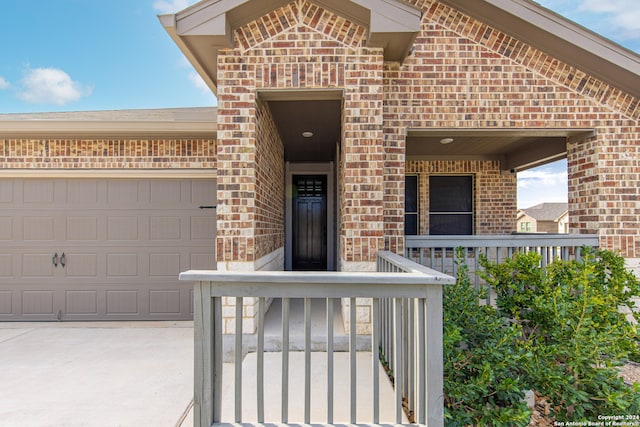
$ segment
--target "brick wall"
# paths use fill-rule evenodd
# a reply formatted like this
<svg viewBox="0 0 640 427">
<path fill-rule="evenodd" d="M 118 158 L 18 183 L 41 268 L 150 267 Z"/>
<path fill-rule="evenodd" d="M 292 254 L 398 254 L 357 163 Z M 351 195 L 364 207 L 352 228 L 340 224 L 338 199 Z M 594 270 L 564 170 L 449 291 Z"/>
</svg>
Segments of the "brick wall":
<svg viewBox="0 0 640 427">
<path fill-rule="evenodd" d="M 232 168 L 234 160 L 249 167 L 253 163 L 256 135 L 256 123 L 255 92 L 266 89 L 303 89 L 336 88 L 344 89 L 343 134 L 341 157 L 342 169 L 340 177 L 340 259 L 344 268 L 371 268 L 376 252 L 383 244 L 383 169 L 384 153 L 382 145 L 382 50 L 363 47 L 367 31 L 362 27 L 307 1 L 296 0 L 236 30 L 235 35 L 236 47 L 220 52 L 218 65 L 219 97 L 218 117 L 219 169 Z M 236 213 L 237 206 L 250 206 L 255 192 L 245 190 L 242 184 L 238 182 L 238 171 L 228 170 L 219 185 L 218 201 L 231 200 L 231 186 L 239 186 L 243 189 L 237 198 L 220 214 L 218 249 L 228 259 L 250 260 L 254 258 L 255 243 L 250 240 L 249 223 L 255 219 L 250 208 Z M 231 220 L 234 216 L 246 218 L 245 222 Z"/>
<path fill-rule="evenodd" d="M 216 141 L 209 139 L 0 139 L 0 169 L 182 169 L 214 169 L 216 165 Z"/>
<path fill-rule="evenodd" d="M 255 231 L 256 257 L 258 259 L 268 255 L 279 249 L 284 248 L 285 210 L 285 180 L 284 147 L 279 135 L 268 107 L 262 102 L 257 102 L 257 124 L 256 158 Z M 277 266 L 278 271 L 284 269 L 284 259 L 281 259 L 282 264 Z"/>
<path fill-rule="evenodd" d="M 423 10 L 422 29 L 416 40 L 414 53 L 403 65 L 385 64 L 385 142 L 387 150 L 386 163 L 401 171 L 402 136 L 408 128 L 595 128 L 598 136 L 590 140 L 568 143 L 570 231 L 584 233 L 599 233 L 603 247 L 620 251 L 624 257 L 640 258 L 640 215 L 634 205 L 639 196 L 640 162 L 640 101 L 633 97 L 581 71 L 436 1 L 430 0 L 411 0 Z M 385 200 L 385 231 L 388 237 L 402 226 L 398 206 L 402 193 L 399 182 L 387 176 L 384 188 L 392 190 Z M 490 225 L 495 220 L 485 219 L 477 230 L 501 229 Z M 507 188 L 513 188 L 511 183 L 499 183 Z M 478 186 L 476 191 L 485 192 L 484 187 Z M 507 200 L 505 207 L 516 202 Z M 504 220 L 511 221 L 511 214 Z"/>
</svg>

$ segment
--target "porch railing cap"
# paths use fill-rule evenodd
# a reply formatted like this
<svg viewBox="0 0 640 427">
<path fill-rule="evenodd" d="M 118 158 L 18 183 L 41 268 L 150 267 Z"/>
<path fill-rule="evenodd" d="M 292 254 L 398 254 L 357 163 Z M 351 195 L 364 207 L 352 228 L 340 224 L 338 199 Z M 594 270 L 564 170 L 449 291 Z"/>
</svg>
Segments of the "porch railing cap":
<svg viewBox="0 0 640 427">
<path fill-rule="evenodd" d="M 398 297 L 415 297 L 423 295 L 429 287 L 446 285 L 456 283 L 454 278 L 443 273 L 426 274 L 422 272 L 396 273 L 362 272 L 308 272 L 274 271 L 232 272 L 203 270 L 191 270 L 180 274 L 180 281 L 201 282 L 209 282 L 213 285 L 212 293 L 229 296 L 303 297 Z"/>
</svg>

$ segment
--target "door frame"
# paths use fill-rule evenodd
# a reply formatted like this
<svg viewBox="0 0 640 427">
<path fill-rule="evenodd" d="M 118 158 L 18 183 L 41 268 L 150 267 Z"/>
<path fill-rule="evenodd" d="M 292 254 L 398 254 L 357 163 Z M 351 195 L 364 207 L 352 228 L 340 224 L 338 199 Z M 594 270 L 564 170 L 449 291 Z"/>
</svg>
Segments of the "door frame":
<svg viewBox="0 0 640 427">
<path fill-rule="evenodd" d="M 335 242 L 336 235 L 335 218 L 335 191 L 334 162 L 322 163 L 296 163 L 286 162 L 286 189 L 285 212 L 285 270 L 292 271 L 293 244 L 293 175 L 326 175 L 327 195 L 327 271 L 336 271 L 335 258 L 335 251 L 336 247 Z"/>
</svg>

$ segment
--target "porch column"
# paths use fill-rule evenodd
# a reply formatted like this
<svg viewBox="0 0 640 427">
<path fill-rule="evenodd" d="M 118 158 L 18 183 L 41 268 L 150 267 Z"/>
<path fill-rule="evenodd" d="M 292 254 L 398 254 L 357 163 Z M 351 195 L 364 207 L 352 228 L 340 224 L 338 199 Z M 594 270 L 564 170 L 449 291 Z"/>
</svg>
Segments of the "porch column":
<svg viewBox="0 0 640 427">
<path fill-rule="evenodd" d="M 624 133 L 621 128 L 599 128 L 595 137 L 579 142 L 568 143 L 569 221 L 572 232 L 580 234 L 598 234 L 601 248 L 615 251 L 626 259 L 628 267 L 635 269 L 637 275 L 640 275 L 640 213 L 637 208 L 637 200 L 640 199 L 639 179 L 638 142 L 632 133 Z"/>
<path fill-rule="evenodd" d="M 374 271 L 377 251 L 384 249 L 383 207 L 384 187 L 383 106 L 382 73 L 384 68 L 380 50 L 377 54 L 373 48 L 369 55 L 365 54 L 355 57 L 361 63 L 345 69 L 345 89 L 343 115 L 343 135 L 340 165 L 340 271 Z"/>
<path fill-rule="evenodd" d="M 284 270 L 284 187 L 285 181 L 284 148 L 269 109 L 262 101 L 256 99 L 255 82 L 243 65 L 242 58 L 232 53 L 219 57 L 217 168 L 218 185 L 217 228 L 217 269 L 225 271 Z M 252 306 L 250 301 L 245 300 L 243 328 L 246 333 L 252 333 L 256 327 L 257 299 Z M 224 333 L 235 333 L 234 299 L 225 299 L 223 303 Z"/>
</svg>

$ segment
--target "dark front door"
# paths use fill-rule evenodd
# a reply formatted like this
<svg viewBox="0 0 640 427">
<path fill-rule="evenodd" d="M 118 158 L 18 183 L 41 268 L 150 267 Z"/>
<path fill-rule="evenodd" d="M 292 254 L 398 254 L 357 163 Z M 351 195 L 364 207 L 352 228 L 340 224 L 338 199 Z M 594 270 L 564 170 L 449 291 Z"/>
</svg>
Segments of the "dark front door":
<svg viewBox="0 0 640 427">
<path fill-rule="evenodd" d="M 293 259 L 292 265 L 294 270 L 315 270 L 322 271 L 327 269 L 327 194 L 326 175 L 294 175 L 293 180 L 294 193 L 293 202 Z"/>
</svg>

